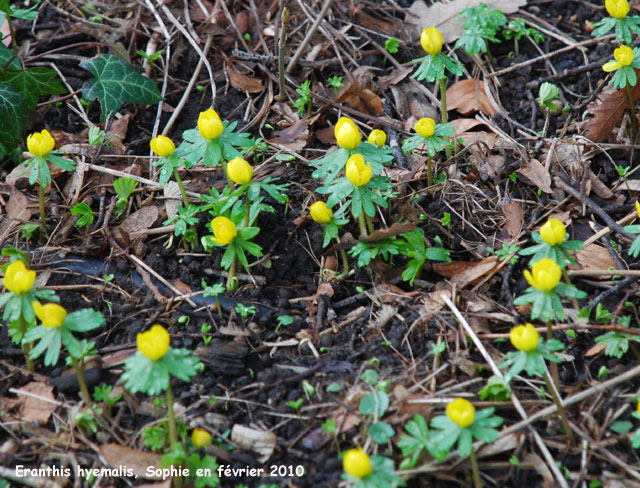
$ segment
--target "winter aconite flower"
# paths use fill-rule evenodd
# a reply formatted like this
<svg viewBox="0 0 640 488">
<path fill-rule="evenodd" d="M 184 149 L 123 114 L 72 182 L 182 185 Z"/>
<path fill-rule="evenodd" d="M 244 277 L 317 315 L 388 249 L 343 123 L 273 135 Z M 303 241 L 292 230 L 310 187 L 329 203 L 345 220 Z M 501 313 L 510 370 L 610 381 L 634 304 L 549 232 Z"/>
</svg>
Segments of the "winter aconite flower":
<svg viewBox="0 0 640 488">
<path fill-rule="evenodd" d="M 371 180 L 372 172 L 370 163 L 365 162 L 364 157 L 360 154 L 353 154 L 348 160 L 346 164 L 345 171 L 347 179 L 354 185 L 358 187 L 365 185 Z"/>
<path fill-rule="evenodd" d="M 42 306 L 37 300 L 32 303 L 35 314 L 42 323 L 45 328 L 54 328 L 62 326 L 67 314 L 66 310 L 61 306 L 55 303 L 48 303 Z"/>
<path fill-rule="evenodd" d="M 46 155 L 54 149 L 55 145 L 55 140 L 48 131 L 45 129 L 39 133 L 37 132 L 33 133 L 27 137 L 27 147 L 30 153 L 35 156 L 39 156 L 41 157 Z"/>
<path fill-rule="evenodd" d="M 330 222 L 333 218 L 333 210 L 329 209 L 324 201 L 315 201 L 310 207 L 310 215 L 314 221 L 322 224 L 326 224 Z"/>
<path fill-rule="evenodd" d="M 144 356 L 154 361 L 161 359 L 166 354 L 169 349 L 170 337 L 165 328 L 155 323 L 148 331 L 137 334 L 137 348 Z"/>
<path fill-rule="evenodd" d="M 609 16 L 617 19 L 621 19 L 627 16 L 630 10 L 629 4 L 627 0 L 605 0 L 605 7 Z"/>
<path fill-rule="evenodd" d="M 357 126 L 353 120 L 347 117 L 341 117 L 336 124 L 334 132 L 337 143 L 341 148 L 349 150 L 355 149 L 361 143 L 361 135 Z"/>
<path fill-rule="evenodd" d="M 214 218 L 211 222 L 211 226 L 214 236 L 212 241 L 220 245 L 229 245 L 237 236 L 237 228 L 234 222 L 226 217 L 221 216 Z"/>
<path fill-rule="evenodd" d="M 372 467 L 370 457 L 360 448 L 356 449 L 352 449 L 348 450 L 343 459 L 343 468 L 346 473 L 356 478 L 361 479 L 366 477 L 372 473 Z"/>
<path fill-rule="evenodd" d="M 432 56 L 435 56 L 440 53 L 443 43 L 443 37 L 439 30 L 435 27 L 431 27 L 427 29 L 423 29 L 421 35 L 420 39 L 421 45 L 424 50 L 425 51 Z"/>
<path fill-rule="evenodd" d="M 170 156 L 174 153 L 175 149 L 175 145 L 171 139 L 163 135 L 159 135 L 150 141 L 150 146 L 154 153 L 159 156 L 165 158 Z"/>
<path fill-rule="evenodd" d="M 549 220 L 541 227 L 540 231 L 540 235 L 545 243 L 551 246 L 558 245 L 563 243 L 566 235 L 566 229 L 564 225 L 558 220 L 554 218 Z"/>
<path fill-rule="evenodd" d="M 195 428 L 193 431 L 191 436 L 194 447 L 202 447 L 206 445 L 211 444 L 212 440 L 212 437 L 210 433 L 203 429 Z"/>
<path fill-rule="evenodd" d="M 560 281 L 562 271 L 556 262 L 548 258 L 544 258 L 534 264 L 531 271 L 525 270 L 524 273 L 525 278 L 530 285 L 538 290 L 545 292 L 551 291 L 557 286 Z"/>
<path fill-rule="evenodd" d="M 425 138 L 428 138 L 434 135 L 435 129 L 436 124 L 434 119 L 427 117 L 422 118 L 415 124 L 414 129 L 416 133 Z"/>
<path fill-rule="evenodd" d="M 628 46 L 622 45 L 614 50 L 614 57 L 615 61 L 609 61 L 603 65 L 603 70 L 606 72 L 610 72 L 615 71 L 621 68 L 626 66 L 630 66 L 633 62 L 634 58 L 634 50 Z"/>
<path fill-rule="evenodd" d="M 635 204 L 635 206 L 638 217 L 640 217 L 640 202 L 636 201 Z"/>
<path fill-rule="evenodd" d="M 532 324 L 528 323 L 527 324 L 518 326 L 513 328 L 510 333 L 510 341 L 517 350 L 526 352 L 535 350 L 537 348 L 539 340 L 539 335 L 535 327 Z"/>
<path fill-rule="evenodd" d="M 380 148 L 385 144 L 386 140 L 386 133 L 379 129 L 375 129 L 369 134 L 368 139 L 369 144 L 374 145 Z"/>
<path fill-rule="evenodd" d="M 216 139 L 222 134 L 224 128 L 221 120 L 216 111 L 211 108 L 200 113 L 197 124 L 201 136 L 205 139 L 211 140 Z"/>
<path fill-rule="evenodd" d="M 232 181 L 240 185 L 249 183 L 253 176 L 253 167 L 244 159 L 240 157 L 237 157 L 228 162 L 227 168 L 228 174 Z"/>
<path fill-rule="evenodd" d="M 10 264 L 7 269 L 3 282 L 6 289 L 15 295 L 21 295 L 30 290 L 34 283 L 36 276 L 36 272 L 31 270 L 27 270 L 23 262 L 18 260 Z"/>
<path fill-rule="evenodd" d="M 446 413 L 449 419 L 460 427 L 463 428 L 467 427 L 473 424 L 475 417 L 475 409 L 472 403 L 465 399 L 460 397 L 449 403 L 446 408 Z"/>
</svg>

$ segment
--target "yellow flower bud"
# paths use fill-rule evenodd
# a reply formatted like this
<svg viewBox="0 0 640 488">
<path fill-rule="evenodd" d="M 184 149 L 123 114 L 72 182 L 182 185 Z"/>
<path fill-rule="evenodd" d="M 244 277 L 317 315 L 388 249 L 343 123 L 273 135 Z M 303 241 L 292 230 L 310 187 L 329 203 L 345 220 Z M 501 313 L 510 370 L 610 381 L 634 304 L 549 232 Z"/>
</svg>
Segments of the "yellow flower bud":
<svg viewBox="0 0 640 488">
<path fill-rule="evenodd" d="M 361 134 L 355 122 L 351 119 L 343 116 L 338 121 L 334 129 L 335 137 L 338 145 L 342 148 L 349 150 L 355 149 L 361 143 Z"/>
<path fill-rule="evenodd" d="M 630 10 L 629 4 L 627 0 L 605 0 L 605 6 L 607 11 L 609 15 L 614 18 L 619 19 L 626 17 Z"/>
<path fill-rule="evenodd" d="M 447 405 L 446 410 L 446 414 L 451 421 L 462 428 L 466 428 L 473 424 L 475 417 L 475 409 L 472 403 L 465 399 L 459 397 Z"/>
<path fill-rule="evenodd" d="M 36 132 L 31 134 L 27 137 L 27 147 L 29 152 L 35 156 L 44 156 L 54 149 L 55 145 L 55 140 L 48 131 L 45 129 L 40 132 L 41 133 Z"/>
<path fill-rule="evenodd" d="M 162 135 L 160 135 L 150 141 L 150 146 L 153 152 L 157 155 L 161 157 L 169 157 L 174 153 L 175 149 L 175 145 L 171 139 Z"/>
<path fill-rule="evenodd" d="M 367 477 L 372 471 L 371 461 L 368 455 L 360 448 L 356 449 L 352 449 L 348 450 L 343 459 L 343 467 L 345 472 L 353 477 L 361 479 Z"/>
<path fill-rule="evenodd" d="M 549 220 L 541 227 L 540 231 L 540 235 L 545 243 L 551 246 L 559 245 L 563 243 L 566 235 L 566 229 L 564 225 L 558 220 L 554 218 Z"/>
<path fill-rule="evenodd" d="M 322 224 L 326 224 L 330 222 L 333 218 L 333 213 L 331 209 L 329 209 L 324 201 L 315 201 L 310 207 L 310 212 L 311 216 L 314 221 Z"/>
<path fill-rule="evenodd" d="M 534 264 L 531 271 L 525 270 L 524 273 L 525 278 L 531 286 L 541 291 L 546 292 L 553 290 L 559 283 L 561 276 L 561 270 L 557 263 L 551 259 L 547 258 L 544 258 Z"/>
<path fill-rule="evenodd" d="M 422 47 L 426 52 L 432 56 L 435 56 L 440 53 L 443 43 L 443 37 L 439 30 L 435 27 L 431 27 L 427 29 L 423 29 L 421 35 L 420 40 Z"/>
<path fill-rule="evenodd" d="M 635 206 L 638 217 L 640 217 L 640 202 L 636 201 L 635 204 Z"/>
<path fill-rule="evenodd" d="M 66 317 L 67 313 L 63 307 L 55 303 L 49 303 L 42 305 L 37 301 L 33 301 L 32 304 L 34 311 L 37 317 L 42 323 L 45 328 L 58 327 L 62 325 Z"/>
<path fill-rule="evenodd" d="M 215 218 L 211 221 L 211 225 L 214 236 L 211 240 L 220 245 L 228 245 L 237 237 L 237 228 L 234 222 L 226 217 L 221 216 Z"/>
<path fill-rule="evenodd" d="M 640 414 L 640 401 L 638 401 L 637 405 L 637 409 L 636 409 L 638 414 Z"/>
<path fill-rule="evenodd" d="M 369 144 L 374 145 L 380 148 L 385 144 L 387 136 L 385 132 L 379 129 L 374 129 L 369 135 L 368 140 Z"/>
<path fill-rule="evenodd" d="M 513 328 L 510 333 L 510 341 L 517 350 L 528 352 L 536 349 L 539 341 L 539 334 L 533 325 L 529 323 L 517 326 Z"/>
<path fill-rule="evenodd" d="M 614 57 L 616 61 L 612 61 L 608 62 L 603 65 L 603 70 L 606 72 L 611 72 L 630 65 L 632 64 L 635 56 L 633 49 L 624 45 L 622 45 L 614 50 Z"/>
<path fill-rule="evenodd" d="M 3 282 L 6 289 L 15 295 L 22 295 L 31 289 L 36 277 L 36 272 L 32 270 L 27 270 L 23 262 L 18 260 L 10 264 L 7 269 Z"/>
<path fill-rule="evenodd" d="M 202 447 L 208 444 L 212 444 L 212 437 L 210 433 L 203 429 L 195 428 L 192 433 L 192 442 L 195 447 Z"/>
<path fill-rule="evenodd" d="M 347 179 L 354 185 L 359 187 L 365 185 L 371 180 L 372 172 L 370 163 L 366 162 L 361 154 L 353 154 L 347 161 L 345 169 Z"/>
<path fill-rule="evenodd" d="M 426 118 L 422 118 L 418 121 L 414 127 L 414 129 L 421 137 L 428 138 L 434 135 L 435 131 L 435 126 L 436 124 L 434 119 L 427 117 Z"/>
<path fill-rule="evenodd" d="M 247 161 L 240 157 L 237 157 L 228 162 L 227 167 L 227 171 L 229 176 L 231 180 L 240 185 L 249 183 L 251 181 L 253 174 L 253 168 Z"/>
<path fill-rule="evenodd" d="M 170 341 L 170 337 L 165 328 L 158 324 L 154 324 L 148 331 L 137 334 L 137 349 L 146 357 L 154 361 L 161 359 L 168 352 Z"/>
<path fill-rule="evenodd" d="M 198 120 L 198 129 L 202 138 L 210 140 L 217 139 L 222 133 L 224 128 L 221 120 L 217 112 L 210 108 L 207 110 L 200 113 Z"/>
</svg>

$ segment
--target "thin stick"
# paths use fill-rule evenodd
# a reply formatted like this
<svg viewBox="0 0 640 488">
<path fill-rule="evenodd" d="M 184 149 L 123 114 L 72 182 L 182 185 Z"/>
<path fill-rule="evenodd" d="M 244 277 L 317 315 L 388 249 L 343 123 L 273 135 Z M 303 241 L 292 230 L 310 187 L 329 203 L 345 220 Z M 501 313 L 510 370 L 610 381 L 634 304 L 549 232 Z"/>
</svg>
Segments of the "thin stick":
<svg viewBox="0 0 640 488">
<path fill-rule="evenodd" d="M 315 33 L 331 5 L 332 0 L 326 0 L 321 9 L 321 10 L 313 24 L 294 54 L 286 69 L 287 74 L 291 73 L 296 64 L 298 60 L 302 55 L 304 50 L 310 42 L 312 37 Z"/>
<path fill-rule="evenodd" d="M 288 9 L 285 6 L 282 10 L 281 17 L 279 38 L 278 47 L 278 57 L 279 79 L 279 90 L 278 100 L 282 102 L 286 100 L 285 66 L 285 47 L 287 27 L 290 21 L 290 17 Z"/>
<path fill-rule="evenodd" d="M 442 294 L 441 298 L 452 311 L 462 326 L 472 339 L 477 348 L 489 365 L 494 375 L 502 378 L 504 377 L 478 337 L 456 306 L 446 294 Z M 554 459 L 539 434 L 535 429 L 531 428 L 534 439 L 545 459 L 549 468 L 553 473 L 559 486 L 563 488 L 569 488 L 565 478 L 559 470 Z M 527 420 L 528 416 L 522 405 L 510 387 L 510 385 L 507 385 L 513 403 L 517 411 L 522 418 Z M 500 435 L 504 437 L 504 430 Z M 638 368 L 640 373 L 640 366 Z"/>
</svg>

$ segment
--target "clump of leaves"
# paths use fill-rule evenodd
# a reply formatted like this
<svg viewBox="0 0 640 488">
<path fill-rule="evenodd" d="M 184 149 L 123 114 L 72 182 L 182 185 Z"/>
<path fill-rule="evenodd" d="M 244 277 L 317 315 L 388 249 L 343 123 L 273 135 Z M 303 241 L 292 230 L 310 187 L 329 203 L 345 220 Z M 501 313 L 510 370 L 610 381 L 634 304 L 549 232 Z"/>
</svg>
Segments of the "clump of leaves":
<svg viewBox="0 0 640 488">
<path fill-rule="evenodd" d="M 500 30 L 507 22 L 506 16 L 498 9 L 493 9 L 482 2 L 480 5 L 462 10 L 458 15 L 463 19 L 463 31 L 461 37 L 456 41 L 455 48 L 463 47 L 468 54 L 472 55 L 480 53 L 486 53 L 488 49 L 487 41 L 498 43 L 502 42 L 496 36 Z"/>
</svg>

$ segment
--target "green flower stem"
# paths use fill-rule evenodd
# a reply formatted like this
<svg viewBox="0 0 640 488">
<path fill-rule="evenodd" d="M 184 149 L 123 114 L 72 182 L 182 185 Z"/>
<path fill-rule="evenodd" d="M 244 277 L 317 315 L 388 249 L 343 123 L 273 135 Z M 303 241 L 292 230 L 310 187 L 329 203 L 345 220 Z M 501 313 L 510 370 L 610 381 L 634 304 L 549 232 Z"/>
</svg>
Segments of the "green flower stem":
<svg viewBox="0 0 640 488">
<path fill-rule="evenodd" d="M 75 359 L 71 355 L 71 361 L 75 371 L 81 394 L 82 397 L 87 405 L 90 406 L 92 405 L 91 397 L 86 383 L 84 378 L 83 371 L 83 361 Z"/>
<path fill-rule="evenodd" d="M 343 270 L 341 274 L 337 277 L 340 281 L 344 279 L 348 276 L 349 270 L 349 265 L 347 255 L 345 250 L 341 248 L 340 252 L 342 260 L 343 266 Z"/>
<path fill-rule="evenodd" d="M 41 227 L 43 234 L 46 233 L 46 224 L 45 201 L 45 189 L 40 183 L 39 188 L 39 208 L 41 223 Z"/>
<path fill-rule="evenodd" d="M 167 384 L 166 395 L 167 406 L 169 421 L 169 429 L 171 446 L 172 450 L 175 450 L 177 443 L 177 432 L 175 420 L 175 416 L 173 402 L 173 395 L 172 390 L 170 384 Z"/>
<path fill-rule="evenodd" d="M 374 230 L 373 224 L 370 217 L 365 213 L 364 215 L 366 224 L 368 229 L 369 234 L 371 234 L 375 231 Z"/>
<path fill-rule="evenodd" d="M 170 383 L 167 385 L 166 394 L 167 408 L 169 420 L 169 430 L 171 446 L 172 451 L 176 451 L 178 443 L 174 409 L 173 402 L 173 395 Z M 178 476 L 173 479 L 175 488 L 182 488 L 182 476 Z"/>
<path fill-rule="evenodd" d="M 221 162 L 224 173 L 227 180 L 227 184 L 230 190 L 234 190 L 234 184 L 228 174 L 227 162 L 223 159 L 221 159 Z"/>
<path fill-rule="evenodd" d="M 228 273 L 226 285 L 227 290 L 231 291 L 235 291 L 237 287 L 237 278 L 235 277 L 237 265 L 237 257 L 234 257 Z"/>
<path fill-rule="evenodd" d="M 446 91 L 447 77 L 439 79 L 441 102 L 441 123 L 444 124 L 448 123 L 447 103 L 446 98 Z M 452 153 L 451 148 L 448 143 L 445 148 L 447 159 L 451 159 Z M 449 143 L 449 137 L 447 136 L 443 138 Z"/>
<path fill-rule="evenodd" d="M 367 228 L 365 220 L 364 212 L 363 212 L 359 215 L 358 220 L 360 234 L 364 236 L 368 236 Z"/>
<path fill-rule="evenodd" d="M 474 483 L 474 488 L 482 488 L 483 484 L 481 478 L 477 460 L 474 449 L 472 448 L 470 453 L 470 457 L 472 468 Z"/>
<path fill-rule="evenodd" d="M 185 207 L 186 209 L 189 205 L 189 201 L 184 188 L 183 183 L 176 168 L 173 169 L 173 174 L 176 181 L 179 187 Z"/>
<path fill-rule="evenodd" d="M 33 372 L 35 370 L 33 361 L 30 357 L 31 345 L 30 343 L 23 343 L 22 347 L 25 355 L 26 364 L 29 371 Z M 19 323 L 22 337 L 24 337 L 26 333 L 26 323 L 21 313 L 19 320 Z"/>
<path fill-rule="evenodd" d="M 18 56 L 19 52 L 19 49 L 16 40 L 16 36 L 14 28 L 10 14 L 5 16 L 9 28 L 11 39 L 12 53 L 13 51 L 14 56 Z"/>
<path fill-rule="evenodd" d="M 250 210 L 250 203 L 248 193 L 248 191 L 245 192 L 246 200 L 245 210 L 244 223 L 244 228 L 246 228 L 249 226 Z"/>
<path fill-rule="evenodd" d="M 575 440 L 567 418 L 566 413 L 562 405 L 559 395 L 551 381 L 552 381 L 547 371 L 544 376 L 545 382 L 555 404 L 560 414 L 561 420 L 568 437 L 570 441 L 571 445 L 575 445 Z"/>
<path fill-rule="evenodd" d="M 631 89 L 631 87 L 628 83 L 626 86 L 626 90 L 629 101 L 630 107 L 631 118 L 632 128 L 632 133 L 634 144 L 638 134 L 638 126 L 635 109 L 634 102 Z"/>
<path fill-rule="evenodd" d="M 432 160 L 431 155 L 427 154 L 427 183 L 429 188 L 432 184 L 433 176 L 432 164 Z"/>
<path fill-rule="evenodd" d="M 568 286 L 573 286 L 569 276 L 566 269 L 562 269 L 562 275 L 565 282 Z M 571 300 L 573 306 L 575 310 L 579 312 L 580 310 L 579 305 L 576 298 L 574 296 Z"/>
<path fill-rule="evenodd" d="M 551 375 L 555 386 L 559 391 L 559 376 L 557 364 L 558 363 L 552 362 L 550 364 Z M 547 340 L 553 340 L 553 329 L 550 320 L 547 323 Z"/>
</svg>

